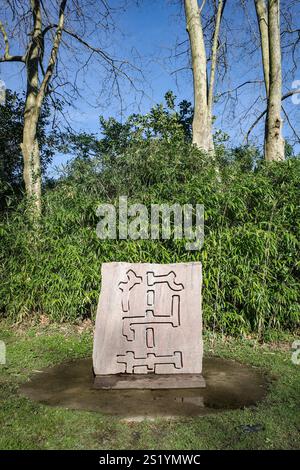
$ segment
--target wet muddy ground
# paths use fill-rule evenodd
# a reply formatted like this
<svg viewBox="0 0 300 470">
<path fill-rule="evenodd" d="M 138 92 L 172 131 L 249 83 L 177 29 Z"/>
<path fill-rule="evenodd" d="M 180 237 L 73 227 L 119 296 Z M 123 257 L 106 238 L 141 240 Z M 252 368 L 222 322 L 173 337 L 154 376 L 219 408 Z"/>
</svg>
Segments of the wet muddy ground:
<svg viewBox="0 0 300 470">
<path fill-rule="evenodd" d="M 20 393 L 31 399 L 50 406 L 57 406 L 72 409 L 88 410 L 131 420 L 138 420 L 146 418 L 152 419 L 157 417 L 168 418 L 200 416 L 232 409 L 244 408 L 255 405 L 266 396 L 269 380 L 258 369 L 229 360 L 216 357 L 208 357 L 203 360 L 203 375 L 206 381 L 206 389 L 138 390 L 93 390 L 92 360 L 90 358 L 62 364 L 36 372 L 31 379 L 20 387 Z"/>
</svg>

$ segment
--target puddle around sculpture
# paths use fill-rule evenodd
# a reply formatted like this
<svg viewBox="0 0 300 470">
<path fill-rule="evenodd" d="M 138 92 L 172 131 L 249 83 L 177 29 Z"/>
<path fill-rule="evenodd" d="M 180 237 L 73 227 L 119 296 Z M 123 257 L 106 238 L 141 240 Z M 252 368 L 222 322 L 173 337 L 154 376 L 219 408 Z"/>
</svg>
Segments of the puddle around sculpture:
<svg viewBox="0 0 300 470">
<path fill-rule="evenodd" d="M 62 364 L 37 372 L 29 381 L 21 386 L 21 394 L 33 400 L 52 406 L 59 406 L 71 409 L 79 409 L 99 412 L 128 419 L 138 420 L 143 418 L 193 416 L 200 416 L 224 410 L 241 408 L 254 405 L 265 397 L 268 385 L 267 379 L 258 369 L 229 360 L 214 357 L 204 358 L 203 365 L 203 373 L 206 383 L 206 389 L 156 390 L 93 390 L 92 362 L 90 358 Z"/>
</svg>

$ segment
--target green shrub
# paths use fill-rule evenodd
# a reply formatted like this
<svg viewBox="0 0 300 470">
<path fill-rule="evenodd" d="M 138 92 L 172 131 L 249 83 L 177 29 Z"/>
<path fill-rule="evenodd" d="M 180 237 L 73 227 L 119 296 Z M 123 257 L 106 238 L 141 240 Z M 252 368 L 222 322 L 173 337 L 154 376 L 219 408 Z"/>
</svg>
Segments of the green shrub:
<svg viewBox="0 0 300 470">
<path fill-rule="evenodd" d="M 249 150 L 244 160 L 239 151 L 237 159 L 232 152 L 220 151 L 219 167 L 216 171 L 216 163 L 183 141 L 165 142 L 152 140 L 129 146 L 117 158 L 77 159 L 71 164 L 55 187 L 45 191 L 43 220 L 39 228 L 33 229 L 28 223 L 23 205 L 8 216 L 3 217 L 0 227 L 1 244 L 0 313 L 16 320 L 35 313 L 47 314 L 53 321 L 73 321 L 94 316 L 100 289 L 100 270 L 102 262 L 117 261 L 165 263 L 200 260 L 203 264 L 203 309 L 205 326 L 235 335 L 258 331 L 262 336 L 269 328 L 292 329 L 299 325 L 299 211 L 300 160 L 292 159 L 280 164 L 260 164 L 254 168 L 249 162 Z M 185 251 L 185 240 L 150 241 L 99 240 L 96 235 L 97 207 L 100 202 L 117 201 L 118 195 L 129 195 L 129 201 L 139 201 L 148 205 L 152 203 L 203 203 L 205 207 L 205 239 L 202 251 Z"/>
</svg>

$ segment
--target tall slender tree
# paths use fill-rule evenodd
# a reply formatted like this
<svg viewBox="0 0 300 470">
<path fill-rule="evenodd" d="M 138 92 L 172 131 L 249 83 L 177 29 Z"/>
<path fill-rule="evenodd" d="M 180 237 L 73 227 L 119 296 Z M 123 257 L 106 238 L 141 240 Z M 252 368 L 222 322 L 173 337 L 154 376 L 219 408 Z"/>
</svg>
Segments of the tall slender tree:
<svg viewBox="0 0 300 470">
<path fill-rule="evenodd" d="M 210 66 L 208 71 L 208 66 L 209 62 L 207 56 L 206 47 L 201 16 L 202 10 L 206 4 L 204 0 L 200 8 L 197 0 L 184 0 L 185 7 L 186 25 L 187 31 L 189 36 L 193 75 L 194 95 L 194 114 L 192 126 L 193 134 L 193 143 L 203 150 L 208 151 L 214 151 L 212 128 L 213 120 L 213 111 L 214 91 L 216 72 L 218 60 L 219 39 L 221 22 L 226 2 L 226 0 L 220 0 L 216 3 L 213 20 L 214 26 L 210 54 Z"/>
<path fill-rule="evenodd" d="M 280 0 L 255 0 L 255 4 L 260 34 L 263 70 L 267 102 L 264 143 L 264 153 L 266 161 L 282 161 L 285 157 L 285 145 L 282 133 L 283 122 L 281 117 L 282 85 L 281 45 L 280 24 Z"/>
<path fill-rule="evenodd" d="M 37 137 L 37 126 L 48 85 L 53 73 L 57 57 L 64 25 L 65 11 L 67 0 L 62 0 L 59 7 L 58 16 L 58 21 L 54 36 L 50 55 L 43 79 L 39 82 L 39 70 L 44 52 L 44 38 L 42 18 L 42 9 L 40 0 L 31 0 L 32 25 L 26 50 L 23 55 L 11 55 L 8 36 L 5 28 L 2 22 L 0 22 L 0 29 L 3 36 L 5 47 L 4 55 L 0 59 L 1 62 L 24 62 L 27 74 L 27 87 L 25 104 L 24 109 L 24 117 L 23 136 L 21 146 L 23 156 L 24 168 L 24 179 L 27 196 L 31 199 L 33 212 L 36 217 L 39 217 L 41 212 L 41 168 L 39 144 Z"/>
</svg>

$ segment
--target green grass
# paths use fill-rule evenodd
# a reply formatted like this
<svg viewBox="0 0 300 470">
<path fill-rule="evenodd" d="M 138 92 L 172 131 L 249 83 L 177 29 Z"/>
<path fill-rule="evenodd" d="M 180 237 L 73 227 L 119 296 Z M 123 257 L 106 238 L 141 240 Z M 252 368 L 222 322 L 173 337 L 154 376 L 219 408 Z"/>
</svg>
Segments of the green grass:
<svg viewBox="0 0 300 470">
<path fill-rule="evenodd" d="M 7 346 L 7 365 L 0 365 L 0 449 L 300 449 L 300 366 L 292 364 L 290 346 L 294 338 L 287 336 L 276 342 L 260 345 L 254 338 L 246 340 L 216 337 L 206 334 L 205 347 L 206 352 L 229 358 L 260 367 L 276 379 L 272 384 L 267 398 L 256 407 L 240 410 L 228 411 L 221 414 L 170 421 L 157 420 L 149 422 L 127 423 L 114 418 L 96 413 L 49 407 L 33 402 L 18 395 L 18 387 L 34 370 L 59 363 L 65 360 L 90 356 L 92 348 L 92 329 L 71 325 L 55 325 L 16 327 L 0 321 L 0 340 L 4 340 Z M 253 433 L 242 432 L 240 426 L 248 424 L 260 424 L 264 430 Z"/>
</svg>

